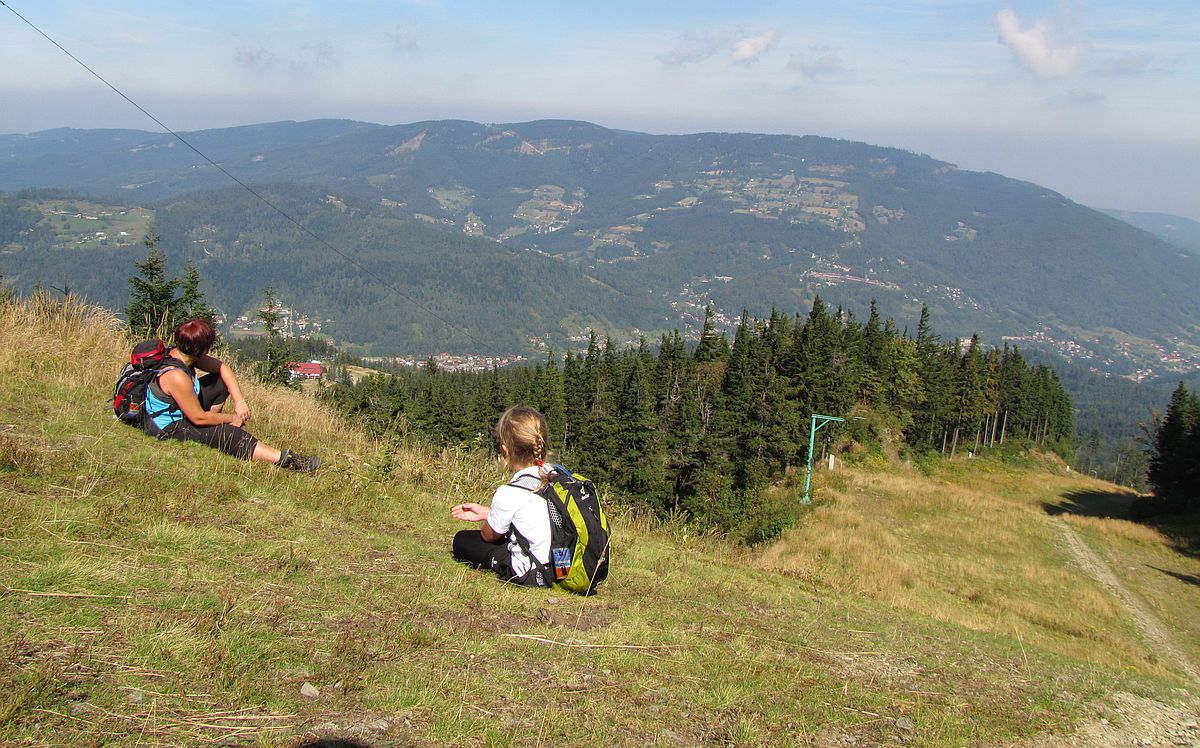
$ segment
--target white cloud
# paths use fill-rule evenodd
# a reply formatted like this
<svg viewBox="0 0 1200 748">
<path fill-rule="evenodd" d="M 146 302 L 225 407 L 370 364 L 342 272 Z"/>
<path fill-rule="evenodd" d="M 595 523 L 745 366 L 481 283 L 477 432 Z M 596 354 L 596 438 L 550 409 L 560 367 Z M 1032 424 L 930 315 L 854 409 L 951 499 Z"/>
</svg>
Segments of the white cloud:
<svg viewBox="0 0 1200 748">
<path fill-rule="evenodd" d="M 262 47 L 240 46 L 235 49 L 234 61 L 245 70 L 259 72 L 279 70 L 287 70 L 294 74 L 306 75 L 314 71 L 326 70 L 338 66 L 338 55 L 334 46 L 326 42 L 304 42 L 291 54 L 282 55 Z"/>
<path fill-rule="evenodd" d="M 712 57 L 727 43 L 724 37 L 713 35 L 709 36 L 688 36 L 678 45 L 657 57 L 665 67 L 677 67 L 687 64 L 697 63 Z"/>
<path fill-rule="evenodd" d="M 1066 96 L 1066 100 L 1071 103 L 1078 106 L 1092 106 L 1102 104 L 1107 97 L 1102 93 L 1086 89 L 1075 88 L 1067 92 Z"/>
<path fill-rule="evenodd" d="M 272 68 L 275 63 L 276 59 L 275 55 L 265 48 L 254 48 L 246 46 L 240 46 L 235 51 L 234 58 L 238 65 L 246 69 L 261 70 Z"/>
<path fill-rule="evenodd" d="M 302 70 L 310 67 L 321 68 L 335 67 L 338 63 L 337 51 L 334 46 L 327 42 L 319 41 L 302 44 L 299 49 L 298 57 L 292 64 L 294 68 Z"/>
<path fill-rule="evenodd" d="M 1099 75 L 1107 77 L 1144 77 L 1150 74 L 1151 57 L 1145 54 L 1125 54 L 1106 61 L 1099 66 L 1096 71 Z"/>
<path fill-rule="evenodd" d="M 838 74 L 844 71 L 845 67 L 842 60 L 835 50 L 825 46 L 815 45 L 810 47 L 808 53 L 797 53 L 792 55 L 787 65 L 788 69 L 797 71 L 809 78 L 816 78 L 821 76 Z"/>
<path fill-rule="evenodd" d="M 398 25 L 392 31 L 384 32 L 393 50 L 397 52 L 409 52 L 417 49 L 417 42 L 414 34 L 410 31 Z"/>
<path fill-rule="evenodd" d="M 1076 70 L 1084 54 L 1085 46 L 1081 44 L 1056 45 L 1051 37 L 1050 26 L 1045 19 L 1037 20 L 1028 30 L 1022 30 L 1020 18 L 1010 9 L 1003 9 L 994 17 L 999 30 L 999 41 L 1014 53 L 1020 62 L 1036 74 L 1046 77 L 1060 77 L 1068 75 Z"/>
<path fill-rule="evenodd" d="M 734 43 L 731 60 L 736 63 L 745 63 L 754 62 L 774 44 L 778 36 L 777 31 L 769 30 L 758 35 L 741 39 Z"/>
</svg>

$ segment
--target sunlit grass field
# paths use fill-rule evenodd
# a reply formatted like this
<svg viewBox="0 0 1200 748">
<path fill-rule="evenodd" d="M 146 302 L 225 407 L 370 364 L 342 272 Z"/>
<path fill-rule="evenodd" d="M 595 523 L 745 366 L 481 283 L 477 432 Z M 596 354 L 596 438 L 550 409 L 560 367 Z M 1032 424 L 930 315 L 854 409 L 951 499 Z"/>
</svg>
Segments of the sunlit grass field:
<svg viewBox="0 0 1200 748">
<path fill-rule="evenodd" d="M 613 571 L 598 595 L 585 599 L 503 586 L 450 560 L 449 539 L 462 525 L 448 518 L 448 506 L 465 499 L 484 501 L 504 474 L 487 455 L 434 451 L 417 444 L 372 442 L 307 396 L 246 384 L 254 433 L 269 443 L 320 454 L 325 462 L 316 477 L 238 462 L 196 444 L 159 443 L 113 421 L 106 399 L 131 342 L 103 311 L 41 298 L 0 305 L 0 744 L 295 745 L 304 737 L 343 736 L 375 745 L 767 745 L 1001 745 L 1030 736 L 1069 733 L 1079 721 L 1099 716 L 1117 691 L 1177 700 L 1182 676 L 1143 647 L 1120 603 L 1071 565 L 1056 522 L 1075 522 L 1087 540 L 1120 557 L 1127 545 L 1184 575 L 1197 570 L 1145 528 L 1054 517 L 1042 505 L 1095 485 L 1047 464 L 960 461 L 925 474 L 901 464 L 817 474 L 816 508 L 774 546 L 747 550 L 679 523 L 658 524 L 612 503 Z M 1195 602 L 1179 601 L 1166 576 L 1154 594 L 1166 618 L 1195 620 Z"/>
<path fill-rule="evenodd" d="M 1095 663 L 1165 676 L 1177 671 L 1145 648 L 1123 604 L 1072 563 L 1061 525 L 1065 521 L 1095 530 L 1086 534 L 1097 548 L 1131 543 L 1156 548 L 1181 569 L 1196 569 L 1200 564 L 1171 551 L 1167 539 L 1152 529 L 1128 522 L 1050 513 L 1068 496 L 1089 491 L 1120 493 L 1118 487 L 1070 474 L 1052 463 L 1027 468 L 987 460 L 961 461 L 935 469 L 929 478 L 912 468 L 892 465 L 885 470 L 844 471 L 829 478 L 816 512 L 821 518 L 793 530 L 757 558 L 757 567 L 791 572 L 817 586 L 864 595 L 892 607 L 908 610 L 975 630 L 997 634 Z M 1200 602 L 1184 581 L 1167 577 L 1159 581 L 1189 603 L 1181 603 L 1194 620 L 1200 612 Z"/>
</svg>

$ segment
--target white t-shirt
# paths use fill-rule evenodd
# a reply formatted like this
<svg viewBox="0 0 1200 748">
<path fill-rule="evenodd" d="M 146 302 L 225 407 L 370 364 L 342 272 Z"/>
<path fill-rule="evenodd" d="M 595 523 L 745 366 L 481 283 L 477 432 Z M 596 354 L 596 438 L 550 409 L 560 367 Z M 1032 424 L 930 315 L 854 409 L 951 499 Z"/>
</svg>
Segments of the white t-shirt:
<svg viewBox="0 0 1200 748">
<path fill-rule="evenodd" d="M 510 485 L 502 485 L 496 489 L 490 505 L 487 523 L 497 534 L 504 535 L 514 526 L 528 542 L 533 555 L 544 564 L 549 564 L 551 536 L 550 523 L 546 500 L 534 492 L 541 482 L 537 466 L 530 466 L 515 473 L 510 482 L 517 482 L 533 490 Z M 510 537 L 508 546 L 512 554 L 511 563 L 514 574 L 521 576 L 528 572 L 532 564 L 514 537 Z"/>
</svg>

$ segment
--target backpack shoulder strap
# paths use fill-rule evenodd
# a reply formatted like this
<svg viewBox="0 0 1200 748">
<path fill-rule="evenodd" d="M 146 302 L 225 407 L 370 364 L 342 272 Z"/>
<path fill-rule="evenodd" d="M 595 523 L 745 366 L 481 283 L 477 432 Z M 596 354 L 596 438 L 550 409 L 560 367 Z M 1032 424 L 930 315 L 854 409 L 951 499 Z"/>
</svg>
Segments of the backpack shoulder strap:
<svg viewBox="0 0 1200 748">
<path fill-rule="evenodd" d="M 523 489 L 537 494 L 538 490 L 522 483 L 523 479 L 532 478 L 535 476 L 527 475 L 523 475 L 515 478 L 507 484 L 509 486 Z M 540 480 L 538 482 L 540 486 Z"/>
<path fill-rule="evenodd" d="M 510 481 L 507 485 L 530 491 L 534 493 L 540 493 L 541 481 L 537 476 L 527 474 L 519 476 Z M 547 474 L 547 483 L 550 484 L 563 481 L 565 476 L 570 479 L 571 474 L 559 465 L 550 465 Z M 522 484 L 522 481 L 527 479 L 536 480 L 539 488 L 531 488 L 527 485 Z"/>
<path fill-rule="evenodd" d="M 152 413 L 148 413 L 148 417 L 156 417 L 170 411 L 179 409 L 173 397 L 159 386 L 159 379 L 162 374 L 172 369 L 178 369 L 190 374 L 192 370 L 182 362 L 172 356 L 167 356 L 154 371 L 147 385 L 148 389 L 160 400 L 168 404 L 168 408 Z"/>
<path fill-rule="evenodd" d="M 531 549 L 529 541 L 513 526 L 509 530 L 519 546 L 531 563 L 541 577 L 544 584 L 538 586 L 550 586 L 555 577 L 548 566 L 539 561 Z"/>
<path fill-rule="evenodd" d="M 532 551 L 529 541 L 514 526 L 510 527 L 510 533 L 533 566 L 540 575 L 546 587 L 552 586 L 555 579 L 552 569 L 548 565 L 541 562 Z M 539 496 L 545 500 L 539 489 L 522 484 L 523 479 L 536 479 L 534 475 L 522 475 L 513 479 L 507 485 L 525 490 Z M 560 471 L 557 466 L 552 466 L 547 478 L 551 484 L 559 478 Z M 539 487 L 542 480 L 537 479 Z"/>
</svg>

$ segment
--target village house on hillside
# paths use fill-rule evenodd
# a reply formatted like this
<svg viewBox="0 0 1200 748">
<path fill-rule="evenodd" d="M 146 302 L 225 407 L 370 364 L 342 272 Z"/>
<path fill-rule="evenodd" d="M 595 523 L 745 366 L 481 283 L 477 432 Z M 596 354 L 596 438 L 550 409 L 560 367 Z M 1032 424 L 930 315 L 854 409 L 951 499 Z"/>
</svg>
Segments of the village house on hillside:
<svg viewBox="0 0 1200 748">
<path fill-rule="evenodd" d="M 323 364 L 316 362 L 292 362 L 288 364 L 292 380 L 320 380 L 324 374 Z"/>
</svg>

